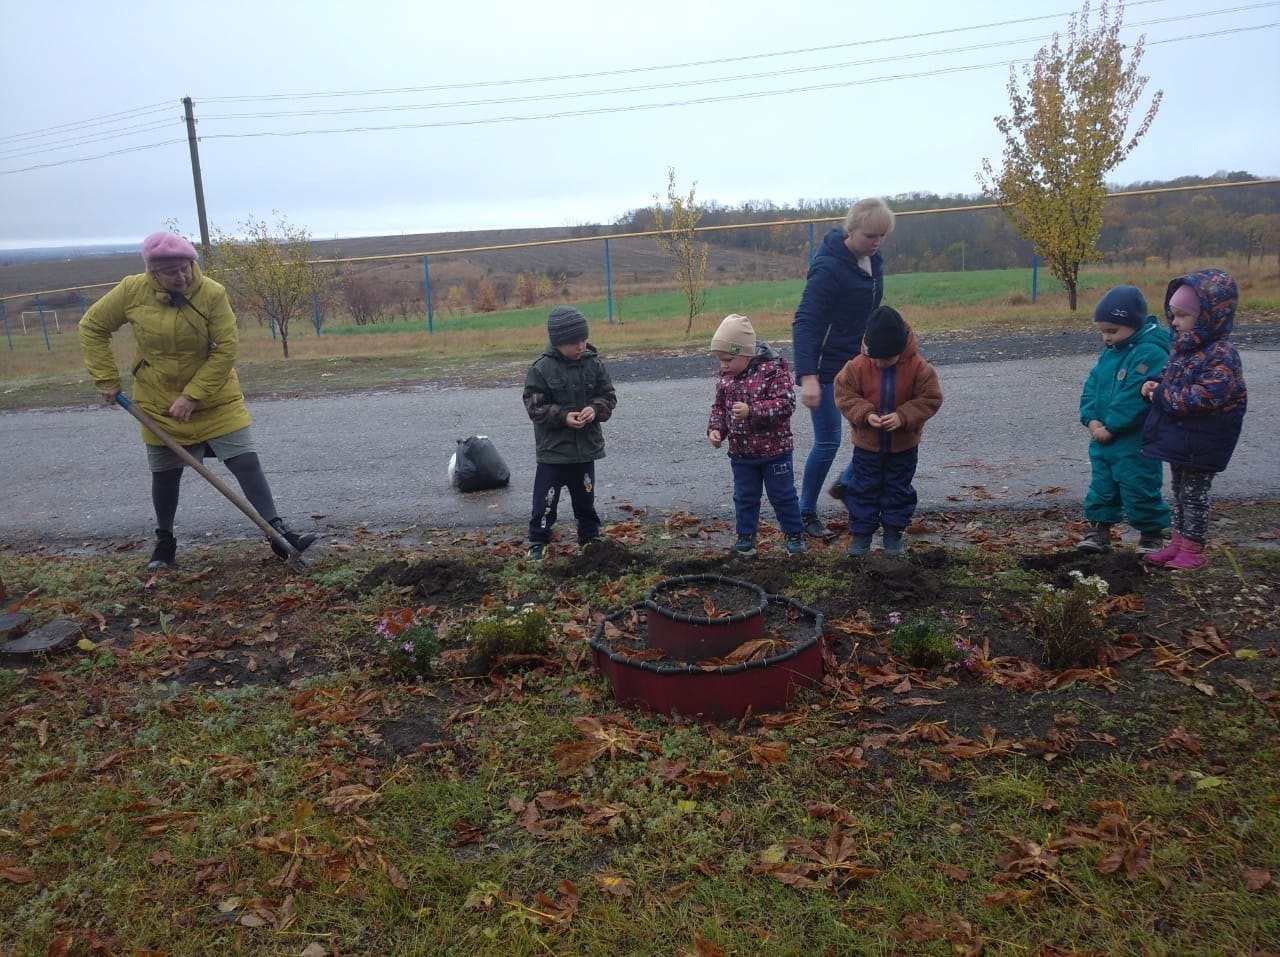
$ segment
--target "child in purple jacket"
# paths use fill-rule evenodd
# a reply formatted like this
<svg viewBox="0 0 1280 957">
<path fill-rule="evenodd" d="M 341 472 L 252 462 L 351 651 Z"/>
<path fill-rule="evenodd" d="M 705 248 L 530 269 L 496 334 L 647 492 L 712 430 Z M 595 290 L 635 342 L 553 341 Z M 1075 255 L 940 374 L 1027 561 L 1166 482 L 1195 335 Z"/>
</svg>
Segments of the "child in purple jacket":
<svg viewBox="0 0 1280 957">
<path fill-rule="evenodd" d="M 1172 539 L 1164 549 L 1145 555 L 1148 562 L 1170 569 L 1193 570 L 1204 565 L 1213 475 L 1226 469 L 1240 435 L 1247 406 L 1247 393 L 1240 356 L 1230 339 L 1238 297 L 1236 282 L 1220 269 L 1206 269 L 1172 280 L 1165 295 L 1165 313 L 1173 333 L 1173 351 L 1161 377 L 1144 381 L 1141 395 L 1152 403 L 1142 431 L 1142 454 L 1169 463 L 1172 489 Z"/>
<path fill-rule="evenodd" d="M 720 374 L 707 428 L 708 441 L 717 449 L 726 441 L 733 475 L 736 539 L 731 552 L 747 557 L 755 554 L 763 487 L 785 536 L 787 552 L 793 554 L 807 551 L 795 485 L 790 420 L 796 405 L 793 380 L 787 362 L 765 342 L 758 342 L 748 317 L 732 313 L 723 320 L 712 339 L 711 351 L 719 363 Z"/>
</svg>

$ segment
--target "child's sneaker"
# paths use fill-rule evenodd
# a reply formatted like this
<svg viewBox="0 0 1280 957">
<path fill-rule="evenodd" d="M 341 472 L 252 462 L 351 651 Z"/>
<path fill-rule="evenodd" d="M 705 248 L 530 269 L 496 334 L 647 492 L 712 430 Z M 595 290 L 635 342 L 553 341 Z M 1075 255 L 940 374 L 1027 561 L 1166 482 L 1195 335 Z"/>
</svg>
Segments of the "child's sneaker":
<svg viewBox="0 0 1280 957">
<path fill-rule="evenodd" d="M 858 534 L 856 533 L 852 535 L 851 542 L 847 550 L 847 554 L 854 557 L 860 557 L 868 555 L 871 552 L 872 534 Z"/>
<path fill-rule="evenodd" d="M 902 530 L 885 528 L 883 532 L 883 546 L 885 555 L 899 557 L 905 554 L 904 550 L 903 535 Z"/>
<path fill-rule="evenodd" d="M 756 555 L 755 537 L 743 535 L 738 537 L 731 549 L 731 553 L 744 557 L 751 557 Z"/>
<path fill-rule="evenodd" d="M 1136 551 L 1140 554 L 1152 554 L 1161 552 L 1166 546 L 1163 535 L 1160 531 L 1141 531 Z M 1169 554 L 1168 559 L 1174 556 Z"/>
<path fill-rule="evenodd" d="M 807 552 L 807 545 L 804 539 L 803 533 L 792 534 L 786 536 L 785 545 L 788 554 L 797 554 Z"/>
<path fill-rule="evenodd" d="M 817 538 L 825 539 L 832 536 L 824 523 L 815 515 L 801 517 L 805 534 Z"/>
<path fill-rule="evenodd" d="M 536 543 L 529 546 L 525 557 L 530 561 L 540 562 L 545 559 L 546 544 Z"/>
<path fill-rule="evenodd" d="M 1112 550 L 1111 539 L 1111 531 L 1112 527 L 1109 523 L 1091 522 L 1089 531 L 1077 546 L 1077 551 L 1095 554 L 1108 553 Z"/>
</svg>

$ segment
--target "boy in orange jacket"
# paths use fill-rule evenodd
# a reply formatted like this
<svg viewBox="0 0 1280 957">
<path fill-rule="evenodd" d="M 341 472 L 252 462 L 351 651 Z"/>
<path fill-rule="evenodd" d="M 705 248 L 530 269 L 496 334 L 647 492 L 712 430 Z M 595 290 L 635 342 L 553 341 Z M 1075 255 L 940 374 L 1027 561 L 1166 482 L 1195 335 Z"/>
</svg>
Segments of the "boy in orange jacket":
<svg viewBox="0 0 1280 957">
<path fill-rule="evenodd" d="M 885 554 L 899 556 L 904 553 L 903 534 L 915 511 L 918 498 L 913 484 L 924 423 L 939 410 L 943 398 L 936 370 L 919 355 L 916 336 L 897 311 L 883 304 L 870 314 L 863 337 L 861 354 L 848 361 L 833 382 L 836 406 L 853 427 L 852 477 L 845 494 L 852 540 L 847 553 L 855 557 L 869 554 L 873 533 L 882 526 Z"/>
</svg>

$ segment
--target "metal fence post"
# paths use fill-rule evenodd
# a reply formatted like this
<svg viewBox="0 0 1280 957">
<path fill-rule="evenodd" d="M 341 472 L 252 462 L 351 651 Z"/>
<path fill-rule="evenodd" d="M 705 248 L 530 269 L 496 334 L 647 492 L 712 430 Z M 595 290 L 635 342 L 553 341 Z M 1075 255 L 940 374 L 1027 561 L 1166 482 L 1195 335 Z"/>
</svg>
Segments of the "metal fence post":
<svg viewBox="0 0 1280 957">
<path fill-rule="evenodd" d="M 423 255 L 423 264 L 424 289 L 426 304 L 426 312 L 428 331 L 429 334 L 433 334 L 433 312 L 430 277 L 429 274 L 428 256 Z"/>
<path fill-rule="evenodd" d="M 78 299 L 80 314 L 80 318 L 83 318 L 86 311 L 86 306 L 84 296 L 82 290 L 77 289 L 76 294 Z"/>
<path fill-rule="evenodd" d="M 46 344 L 47 351 L 51 351 L 51 344 L 49 339 L 43 306 L 40 296 L 36 295 L 35 300 L 44 337 Z"/>
<path fill-rule="evenodd" d="M 8 322 L 6 308 L 3 300 L 0 300 L 0 320 L 3 324 L 6 336 L 10 350 L 13 350 L 12 338 Z"/>
<path fill-rule="evenodd" d="M 605 237 L 603 241 L 604 251 L 604 258 L 606 289 L 607 315 L 609 324 L 613 324 L 613 304 L 611 274 L 611 262 L 609 238 Z"/>
<path fill-rule="evenodd" d="M 1038 268 L 1039 262 L 1038 255 L 1033 255 L 1031 290 L 1031 301 L 1034 303 L 1037 299 L 1037 290 Z"/>
<path fill-rule="evenodd" d="M 814 225 L 811 221 L 807 226 L 808 242 L 807 260 L 806 269 L 812 267 L 814 256 Z"/>
</svg>

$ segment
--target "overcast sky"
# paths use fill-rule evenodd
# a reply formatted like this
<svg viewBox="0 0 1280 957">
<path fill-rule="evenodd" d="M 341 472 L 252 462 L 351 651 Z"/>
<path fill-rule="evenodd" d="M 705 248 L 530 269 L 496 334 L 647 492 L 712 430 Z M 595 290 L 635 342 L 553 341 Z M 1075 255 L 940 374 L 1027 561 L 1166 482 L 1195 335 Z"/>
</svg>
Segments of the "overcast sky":
<svg viewBox="0 0 1280 957">
<path fill-rule="evenodd" d="M 1071 2 L 908 0 L 877 4 L 781 2 L 777 0 L 659 0 L 623 5 L 591 0 L 389 0 L 288 2 L 225 0 L 215 3 L 0 0 L 0 248 L 69 243 L 135 241 L 173 220 L 183 234 L 199 237 L 182 98 L 193 98 L 209 222 L 230 234 L 248 217 L 275 222 L 277 210 L 318 238 L 608 222 L 664 194 L 669 165 L 683 191 L 696 180 L 698 198 L 725 204 L 925 192 L 974 194 L 983 157 L 998 164 L 1002 145 L 992 118 L 1008 112 L 1008 65 L 1030 59 L 1080 8 Z M 1280 175 L 1277 91 L 1280 87 L 1280 2 L 1129 0 L 1122 38 L 1147 37 L 1142 71 L 1151 78 L 1137 114 L 1161 88 L 1165 99 L 1151 132 L 1108 180 L 1123 184 L 1240 169 L 1264 177 Z"/>
</svg>

